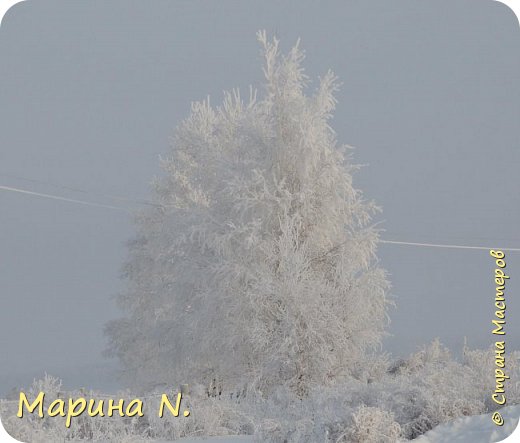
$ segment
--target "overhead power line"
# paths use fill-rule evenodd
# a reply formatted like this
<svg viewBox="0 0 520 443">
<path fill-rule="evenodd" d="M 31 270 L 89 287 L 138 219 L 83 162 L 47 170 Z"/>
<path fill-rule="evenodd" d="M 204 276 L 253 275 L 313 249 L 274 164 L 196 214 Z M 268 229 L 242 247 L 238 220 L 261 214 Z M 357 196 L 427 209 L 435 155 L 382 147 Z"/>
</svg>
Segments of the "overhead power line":
<svg viewBox="0 0 520 443">
<path fill-rule="evenodd" d="M 75 187 L 67 186 L 60 184 L 55 183 L 44 180 L 39 180 L 6 173 L 4 172 L 0 172 L 0 176 L 11 178 L 16 180 L 20 180 L 52 187 L 58 189 L 62 189 L 68 191 L 90 195 L 92 196 L 106 198 L 111 200 L 115 200 L 121 202 L 128 202 L 143 205 L 158 206 L 158 205 L 145 199 L 138 199 L 97 192 L 91 190 L 87 190 Z"/>
<path fill-rule="evenodd" d="M 0 186 L 0 190 L 2 190 L 36 196 L 44 198 L 62 201 L 90 206 L 99 207 L 110 209 L 123 211 L 130 212 L 129 210 L 123 207 L 103 204 L 81 200 L 68 198 L 60 196 L 42 193 L 35 192 L 17 188 L 4 186 Z"/>
<path fill-rule="evenodd" d="M 458 249 L 490 250 L 491 249 L 499 249 L 503 251 L 511 251 L 520 252 L 520 248 L 497 248 L 496 246 L 492 247 L 482 246 L 472 246 L 464 245 L 444 244 L 423 243 L 409 242 L 399 241 L 387 240 L 379 240 L 380 243 L 389 244 L 410 246 L 425 247 L 443 248 Z"/>
<path fill-rule="evenodd" d="M 129 209 L 121 206 L 116 206 L 103 204 L 84 200 L 74 199 L 56 195 L 36 192 L 23 189 L 5 186 L 0 185 L 0 190 L 30 195 L 50 199 L 89 206 L 123 211 L 129 213 L 133 212 Z M 390 240 L 379 239 L 379 242 L 385 244 L 408 246 L 437 248 L 458 249 L 485 250 L 498 249 L 503 251 L 516 252 L 520 252 L 520 248 L 511 248 L 509 247 L 501 248 L 486 246 L 460 245 L 456 244 L 447 244 L 425 243 Z M 118 199 L 139 204 L 145 204 L 154 206 L 158 206 L 157 204 L 143 200 L 134 200 L 122 197 Z M 87 191 L 77 190 L 83 192 L 87 193 Z"/>
</svg>

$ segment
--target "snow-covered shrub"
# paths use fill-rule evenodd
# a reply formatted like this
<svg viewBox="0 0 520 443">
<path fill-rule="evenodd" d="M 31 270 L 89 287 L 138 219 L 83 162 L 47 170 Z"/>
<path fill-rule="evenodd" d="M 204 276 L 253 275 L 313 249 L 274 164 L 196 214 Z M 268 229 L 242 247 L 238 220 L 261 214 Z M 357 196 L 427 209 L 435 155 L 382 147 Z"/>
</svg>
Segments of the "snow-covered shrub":
<svg viewBox="0 0 520 443">
<path fill-rule="evenodd" d="M 409 377 L 418 385 L 427 401 L 422 414 L 418 431 L 423 432 L 424 427 L 432 427 L 463 415 L 473 415 L 485 412 L 484 398 L 476 387 L 483 382 L 475 377 L 474 372 L 468 367 L 454 360 L 451 356 L 449 350 L 440 344 L 439 340 L 435 340 L 430 344 L 411 356 L 401 370 L 401 375 Z"/>
<path fill-rule="evenodd" d="M 37 443 L 42 443 L 50 441 L 63 441 L 67 433 L 65 425 L 65 419 L 61 417 L 45 417 L 42 419 L 35 414 L 25 414 L 23 421 L 16 417 L 18 402 L 13 399 L 1 400 L 2 408 L 1 412 L 3 425 L 12 436 L 24 442 L 29 441 Z M 46 399 L 52 401 L 61 397 L 62 389 L 62 383 L 60 379 L 47 374 L 45 374 L 43 378 L 34 380 L 32 384 L 25 392 L 29 398 L 36 398 L 40 391 L 45 392 Z"/>
<path fill-rule="evenodd" d="M 150 431 L 149 435 L 153 438 L 160 439 L 175 440 L 182 437 L 205 436 L 242 435 L 253 434 L 255 429 L 252 417 L 248 416 L 236 399 L 213 397 L 205 395 L 189 395 L 184 398 L 183 407 L 190 410 L 190 417 L 180 419 L 167 414 L 161 418 L 156 414 L 146 415 Z M 160 395 L 147 401 L 152 410 L 157 412 L 160 402 Z"/>
<path fill-rule="evenodd" d="M 479 380 L 479 383 L 473 383 L 474 389 L 478 391 L 478 395 L 485 398 L 486 411 L 496 409 L 500 406 L 493 402 L 490 394 L 495 390 L 495 381 L 494 372 L 497 367 L 495 365 L 495 346 L 489 348 L 484 350 L 472 350 L 465 347 L 463 354 L 463 361 L 475 380 Z M 507 399 L 508 405 L 516 404 L 520 404 L 520 351 L 506 351 L 505 358 L 505 366 L 504 370 L 511 378 L 505 382 L 507 393 Z"/>
<path fill-rule="evenodd" d="M 172 441 L 184 437 L 247 434 L 252 434 L 255 430 L 254 420 L 246 415 L 237 400 L 209 397 L 204 393 L 188 395 L 183 400 L 183 406 L 193 412 L 189 417 L 174 417 L 167 413 L 160 419 L 157 414 L 161 398 L 161 393 L 143 393 L 141 397 L 128 391 L 117 392 L 109 396 L 100 392 L 80 390 L 63 391 L 60 379 L 46 375 L 43 379 L 35 380 L 30 388 L 24 391 L 30 401 L 34 400 L 40 391 L 45 393 L 44 410 L 44 418 L 40 418 L 36 410 L 32 413 L 25 412 L 23 418 L 17 418 L 18 398 L 0 401 L 0 412 L 4 426 L 11 435 L 21 441 L 40 443 L 83 440 L 122 443 L 140 442 L 156 439 Z M 48 417 L 45 410 L 54 399 L 61 398 L 67 402 L 69 398 L 77 399 L 81 398 L 109 401 L 107 398 L 124 399 L 127 406 L 133 398 L 143 398 L 144 417 L 121 417 L 117 412 L 111 417 L 89 416 L 86 412 L 73 418 L 69 429 L 65 425 L 65 416 Z M 168 388 L 165 392 L 176 392 Z"/>
<path fill-rule="evenodd" d="M 40 392 L 45 392 L 44 409 L 44 417 L 40 418 L 36 410 L 32 413 L 25 412 L 22 419 L 16 416 L 20 398 L 11 398 L 0 401 L 0 413 L 2 417 L 2 422 L 8 433 L 18 440 L 25 442 L 38 443 L 59 442 L 71 440 L 78 440 L 132 443 L 145 440 L 148 434 L 148 425 L 146 420 L 141 420 L 134 417 L 120 417 L 117 413 L 112 417 L 91 417 L 84 413 L 72 419 L 70 427 L 66 428 L 66 418 L 59 415 L 52 417 L 46 414 L 46 409 L 55 399 L 63 399 L 67 403 L 69 398 L 105 399 L 109 396 L 93 391 L 79 390 L 67 391 L 62 388 L 62 381 L 58 378 L 45 374 L 44 378 L 35 380 L 29 389 L 23 391 L 29 400 L 33 402 Z M 133 399 L 129 392 L 121 392 L 113 397 Z"/>
<path fill-rule="evenodd" d="M 384 381 L 385 386 L 380 392 L 389 392 L 391 384 L 399 383 L 408 388 L 409 395 L 413 393 L 415 414 L 401 414 L 398 405 L 403 404 L 394 394 L 392 403 L 385 406 L 385 410 L 393 410 L 406 438 L 414 438 L 440 424 L 462 416 L 476 415 L 498 409 L 500 406 L 492 402 L 491 395 L 495 390 L 494 365 L 494 349 L 480 350 L 470 350 L 465 348 L 462 362 L 456 361 L 450 354 L 449 350 L 440 344 L 439 340 L 434 340 L 430 345 L 426 346 L 406 359 L 390 366 L 388 377 Z M 520 403 L 519 388 L 520 372 L 518 362 L 518 352 L 511 352 L 506 357 L 506 372 L 511 378 L 506 384 L 508 404 Z"/>
<path fill-rule="evenodd" d="M 161 419 L 155 414 L 161 397 L 156 393 L 143 393 L 147 410 L 144 417 L 90 417 L 85 414 L 75 418 L 70 428 L 66 428 L 62 417 L 40 419 L 34 414 L 25 414 L 23 420 L 16 417 L 17 401 L 0 402 L 2 421 L 10 433 L 20 440 L 39 442 L 90 439 L 97 441 L 129 442 L 153 439 L 172 440 L 192 436 L 253 434 L 256 442 L 269 443 L 330 443 L 364 441 L 390 441 L 394 438 L 413 439 L 440 424 L 461 416 L 478 414 L 495 410 L 497 405 L 486 403 L 494 389 L 493 368 L 493 349 L 482 351 L 465 351 L 464 360 L 457 363 L 437 340 L 397 364 L 375 363 L 377 377 L 350 377 L 334 385 L 310 387 L 304 400 L 287 384 L 272 390 L 269 396 L 250 387 L 231 394 L 210 395 L 213 390 L 203 386 L 195 387 L 183 399 L 183 406 L 192 412 L 188 418 L 173 418 L 167 414 Z M 48 399 L 73 397 L 102 398 L 107 396 L 97 392 L 63 391 L 59 379 L 47 376 L 41 380 L 35 381 L 27 393 L 33 399 L 41 389 L 49 395 Z M 516 353 L 511 353 L 506 364 L 512 382 L 508 386 L 508 404 L 516 403 L 519 375 Z M 110 397 L 130 399 L 140 396 L 121 391 Z M 164 387 L 164 392 L 176 392 L 176 388 Z M 387 366 L 387 371 L 382 373 L 381 368 Z M 488 356 L 492 362 L 487 367 Z"/>
<path fill-rule="evenodd" d="M 442 367 L 451 361 L 451 356 L 449 350 L 440 343 L 439 339 L 435 339 L 428 345 L 424 345 L 419 351 L 412 354 L 405 360 L 401 359 L 391 370 L 391 372 L 397 372 L 402 375 L 413 375 L 427 368 L 429 369 Z"/>
<path fill-rule="evenodd" d="M 393 443 L 397 441 L 401 433 L 401 426 L 395 421 L 392 413 L 381 409 L 377 407 L 369 407 L 362 405 L 353 413 L 353 423 L 342 438 L 336 441 L 339 442 L 351 443 Z"/>
</svg>

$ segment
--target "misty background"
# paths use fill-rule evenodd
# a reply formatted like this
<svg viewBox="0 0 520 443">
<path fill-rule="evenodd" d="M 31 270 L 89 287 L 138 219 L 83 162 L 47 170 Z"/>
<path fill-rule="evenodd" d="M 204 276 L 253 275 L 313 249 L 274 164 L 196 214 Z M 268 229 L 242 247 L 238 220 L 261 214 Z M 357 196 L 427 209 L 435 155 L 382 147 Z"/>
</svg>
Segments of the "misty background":
<svg viewBox="0 0 520 443">
<path fill-rule="evenodd" d="M 354 162 L 367 165 L 355 175 L 355 185 L 384 209 L 376 219 L 385 230 L 381 237 L 390 240 L 520 248 L 520 126 L 520 37 L 517 18 L 505 5 L 490 0 L 410 1 L 218 1 L 28 1 L 13 6 L 0 26 L 0 185 L 133 209 L 144 207 L 137 200 L 150 198 L 150 180 L 159 173 L 159 155 L 166 155 L 175 126 L 188 115 L 190 102 L 210 96 L 214 105 L 220 102 L 224 90 L 262 82 L 260 48 L 254 33 L 260 28 L 280 37 L 283 50 L 291 47 L 299 36 L 307 55 L 305 67 L 311 79 L 332 68 L 343 83 L 337 95 L 339 103 L 332 123 L 340 142 L 355 146 Z M 126 257 L 125 242 L 135 234 L 130 212 L 65 202 L 0 190 L 0 396 L 17 387 L 26 386 L 45 372 L 61 377 L 67 386 L 117 389 L 117 362 L 101 357 L 106 343 L 102 331 L 105 322 L 121 315 L 112 297 L 124 287 L 118 273 Z M 396 308 L 390 311 L 392 323 L 383 349 L 403 357 L 437 336 L 459 356 L 466 335 L 470 347 L 486 347 L 494 342 L 490 325 L 494 314 L 494 261 L 486 251 L 410 247 L 382 244 L 379 249 L 380 264 L 389 271 Z M 520 336 L 520 252 L 506 253 L 508 275 L 506 347 L 517 350 Z M 114 200 L 107 196 L 121 196 L 133 201 Z"/>
</svg>

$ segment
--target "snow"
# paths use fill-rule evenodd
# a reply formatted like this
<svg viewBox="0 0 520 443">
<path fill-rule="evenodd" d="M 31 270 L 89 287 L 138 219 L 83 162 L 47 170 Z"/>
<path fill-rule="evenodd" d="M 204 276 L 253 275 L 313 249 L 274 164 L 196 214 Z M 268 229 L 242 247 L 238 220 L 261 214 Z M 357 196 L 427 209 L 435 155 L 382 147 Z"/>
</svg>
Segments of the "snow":
<svg viewBox="0 0 520 443">
<path fill-rule="evenodd" d="M 440 425 L 412 441 L 418 443 L 491 443 L 498 442 L 505 439 L 513 433 L 519 421 L 520 413 L 520 405 L 516 405 L 501 409 L 500 412 L 504 419 L 504 426 L 496 426 L 491 419 L 491 414 L 487 414 L 460 418 L 448 423 Z M 520 441 L 520 434 L 510 441 L 512 442 Z M 519 429 L 516 434 L 520 433 Z"/>
<path fill-rule="evenodd" d="M 476 416 L 464 417 L 445 424 L 440 425 L 423 435 L 414 440 L 415 443 L 492 443 L 502 441 L 512 434 L 518 425 L 520 414 L 520 405 L 516 405 L 501 409 L 500 412 L 504 419 L 504 425 L 500 427 L 494 424 L 491 419 L 491 414 L 487 414 Z M 227 437 L 208 437 L 186 438 L 177 441 L 180 443 L 252 443 L 253 436 L 229 436 Z M 520 441 L 520 434 L 516 439 L 512 439 L 511 442 Z M 168 443 L 164 441 L 159 441 L 155 443 Z"/>
<path fill-rule="evenodd" d="M 177 441 L 180 443 L 253 443 L 253 436 L 225 436 L 223 437 L 208 437 L 184 438 Z M 163 441 L 159 441 L 155 443 L 167 443 L 169 442 Z"/>
</svg>

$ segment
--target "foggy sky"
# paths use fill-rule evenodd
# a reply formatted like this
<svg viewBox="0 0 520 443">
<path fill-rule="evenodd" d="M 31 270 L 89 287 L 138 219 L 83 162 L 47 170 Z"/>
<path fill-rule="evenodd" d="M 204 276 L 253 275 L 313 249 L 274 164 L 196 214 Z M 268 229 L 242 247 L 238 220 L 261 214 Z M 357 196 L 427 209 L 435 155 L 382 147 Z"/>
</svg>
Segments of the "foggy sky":
<svg viewBox="0 0 520 443">
<path fill-rule="evenodd" d="M 516 17 L 506 6 L 489 0 L 411 1 L 181 1 L 28 1 L 11 8 L 0 26 L 0 185 L 137 209 L 140 204 L 109 199 L 114 195 L 136 200 L 148 198 L 151 178 L 160 173 L 158 155 L 167 154 L 175 126 L 188 114 L 190 102 L 210 95 L 213 105 L 221 100 L 223 90 L 259 84 L 262 79 L 260 49 L 254 35 L 259 28 L 278 36 L 284 49 L 290 48 L 299 36 L 306 53 L 305 69 L 312 79 L 332 68 L 343 82 L 333 123 L 340 142 L 355 146 L 354 162 L 367 165 L 355 176 L 355 185 L 384 209 L 376 219 L 385 230 L 383 239 L 520 248 L 520 151 L 520 34 Z M 121 315 L 112 298 L 125 287 L 118 274 L 126 256 L 125 242 L 135 233 L 130 213 L 34 197 L 0 190 L 0 353 L 0 395 L 16 386 L 25 386 L 45 372 L 62 377 L 69 387 L 117 387 L 117 379 L 110 374 L 116 363 L 100 356 L 106 342 L 101 332 L 105 322 Z M 486 251 L 441 249 L 380 245 L 380 264 L 389 271 L 396 308 L 390 311 L 392 322 L 383 348 L 401 357 L 437 336 L 458 355 L 465 335 L 471 347 L 488 347 L 493 341 L 490 324 L 494 314 L 493 261 Z M 510 253 L 505 256 L 511 278 L 507 288 L 507 349 L 518 348 L 520 333 L 519 297 L 520 253 Z"/>
</svg>

